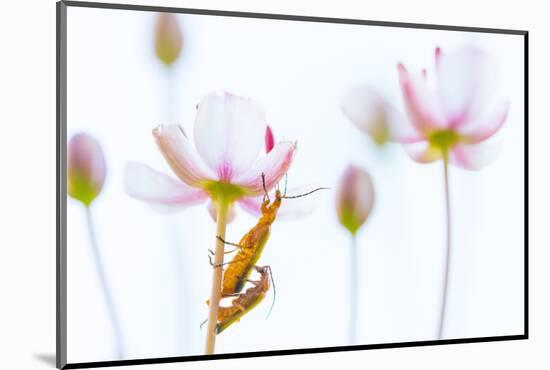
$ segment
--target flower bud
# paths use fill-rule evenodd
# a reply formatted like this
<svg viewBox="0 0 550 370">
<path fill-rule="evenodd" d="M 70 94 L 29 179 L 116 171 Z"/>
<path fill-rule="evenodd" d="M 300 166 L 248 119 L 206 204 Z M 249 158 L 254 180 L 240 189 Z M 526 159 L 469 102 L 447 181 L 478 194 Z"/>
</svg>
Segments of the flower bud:
<svg viewBox="0 0 550 370">
<path fill-rule="evenodd" d="M 168 66 L 172 65 L 177 60 L 182 48 L 182 37 L 180 27 L 177 19 L 175 15 L 170 13 L 159 13 L 156 20 L 154 41 L 155 45 L 155 51 L 157 56 L 162 62 Z"/>
<path fill-rule="evenodd" d="M 273 148 L 275 144 L 274 136 L 272 130 L 270 126 L 268 126 L 270 125 L 266 126 L 265 139 L 265 147 L 266 153 L 269 153 Z"/>
<path fill-rule="evenodd" d="M 372 182 L 368 173 L 364 170 L 355 166 L 349 165 L 344 172 L 339 183 L 336 195 L 336 208 L 338 217 L 341 224 L 353 234 L 356 234 L 359 229 L 366 221 L 372 209 L 374 201 L 374 190 Z"/>
<path fill-rule="evenodd" d="M 80 201 L 88 207 L 101 191 L 105 180 L 106 172 L 106 166 L 104 156 L 100 145 L 96 139 L 85 133 L 80 133 L 73 136 L 69 141 L 67 153 L 68 157 L 67 178 L 67 186 L 68 194 L 73 198 Z"/>
</svg>

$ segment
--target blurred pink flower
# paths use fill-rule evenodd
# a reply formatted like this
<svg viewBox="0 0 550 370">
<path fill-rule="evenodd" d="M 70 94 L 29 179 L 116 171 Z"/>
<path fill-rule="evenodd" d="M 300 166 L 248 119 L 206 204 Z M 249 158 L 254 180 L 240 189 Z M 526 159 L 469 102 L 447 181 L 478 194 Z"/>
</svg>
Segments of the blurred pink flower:
<svg viewBox="0 0 550 370">
<path fill-rule="evenodd" d="M 68 144 L 67 153 L 68 158 L 67 177 L 68 194 L 73 198 L 79 200 L 87 206 L 94 200 L 101 191 L 103 187 L 106 175 L 106 165 L 104 155 L 101 146 L 97 140 L 91 136 L 85 133 L 78 133 L 71 138 Z"/>
<path fill-rule="evenodd" d="M 466 47 L 451 53 L 443 53 L 439 47 L 435 51 L 435 69 L 433 75 L 424 70 L 412 73 L 402 64 L 398 65 L 399 80 L 407 114 L 407 118 L 400 114 L 378 94 L 374 93 L 367 87 L 363 87 L 348 95 L 344 101 L 343 110 L 347 117 L 358 126 L 376 127 L 372 122 L 383 121 L 389 132 L 387 136 L 389 140 L 402 143 L 409 156 L 417 162 L 426 163 L 443 159 L 447 239 L 445 250 L 445 261 L 437 339 L 442 339 L 444 333 L 451 250 L 451 210 L 448 163 L 452 163 L 462 168 L 477 171 L 496 157 L 498 146 L 488 140 L 500 130 L 506 120 L 509 106 L 507 101 L 498 94 L 496 66 L 492 59 L 481 50 L 471 47 Z"/>
<path fill-rule="evenodd" d="M 260 155 L 261 150 L 265 143 L 266 122 L 264 110 L 253 101 L 224 92 L 217 92 L 207 95 L 199 104 L 194 126 L 194 147 L 182 128 L 176 125 L 160 126 L 152 131 L 161 152 L 178 179 L 162 174 L 143 164 L 132 162 L 128 163 L 125 169 L 125 188 L 127 193 L 133 197 L 163 208 L 178 209 L 203 202 L 208 199 L 212 202 L 211 209 L 220 201 L 231 204 L 235 202 L 248 210 L 247 203 L 250 198 L 261 197 L 264 192 L 261 175 L 265 175 L 266 188 L 270 190 L 277 184 L 289 169 L 296 149 L 295 142 L 287 141 L 276 143 L 268 154 Z"/>
<path fill-rule="evenodd" d="M 396 120 L 396 117 L 391 117 L 397 114 L 391 106 L 375 91 L 367 86 L 356 86 L 348 91 L 342 102 L 342 111 L 347 118 L 361 131 L 369 135 L 374 142 L 379 145 L 383 145 L 391 139 L 391 134 L 396 130 L 391 130 L 390 124 Z"/>
<path fill-rule="evenodd" d="M 447 159 L 452 163 L 465 169 L 478 170 L 495 158 L 498 153 L 498 146 L 487 142 L 502 126 L 507 118 L 508 108 L 508 101 L 498 95 L 496 69 L 493 60 L 481 50 L 471 47 L 466 47 L 452 53 L 443 53 L 439 47 L 435 50 L 435 69 L 433 77 L 424 70 L 415 73 L 409 72 L 403 64 L 398 65 L 399 80 L 404 99 L 408 120 L 383 98 L 367 86 L 354 89 L 344 100 L 343 109 L 346 116 L 359 127 L 367 131 L 375 129 L 382 122 L 389 132 L 387 136 L 389 140 L 403 143 L 406 151 L 415 161 L 425 163 L 441 159 Z"/>
<path fill-rule="evenodd" d="M 361 168 L 353 165 L 349 165 L 344 172 L 341 178 L 336 194 L 336 208 L 338 217 L 341 224 L 354 235 L 366 221 L 372 210 L 374 203 L 374 189 L 372 181 L 368 173 Z"/>
</svg>

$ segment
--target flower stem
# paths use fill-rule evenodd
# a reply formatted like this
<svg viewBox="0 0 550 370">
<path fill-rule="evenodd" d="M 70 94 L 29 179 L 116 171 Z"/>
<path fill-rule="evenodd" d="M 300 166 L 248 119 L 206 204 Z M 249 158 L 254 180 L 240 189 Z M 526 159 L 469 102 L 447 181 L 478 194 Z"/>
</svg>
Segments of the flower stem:
<svg viewBox="0 0 550 370">
<path fill-rule="evenodd" d="M 446 200 L 446 230 L 447 238 L 446 242 L 445 259 L 444 275 L 441 299 L 442 299 L 441 303 L 439 323 L 437 337 L 437 339 L 442 339 L 445 322 L 446 305 L 448 293 L 448 285 L 450 269 L 451 249 L 451 209 L 449 187 L 448 162 L 448 153 L 446 152 L 443 157 L 444 171 L 445 196 Z"/>
<path fill-rule="evenodd" d="M 104 269 L 100 252 L 98 245 L 90 206 L 86 206 L 86 218 L 92 252 L 97 274 L 98 275 L 101 288 L 107 308 L 109 317 L 110 319 L 115 340 L 116 352 L 118 359 L 122 359 L 124 355 L 124 349 L 121 333 L 121 328 L 116 311 L 106 274 Z"/>
<path fill-rule="evenodd" d="M 222 265 L 224 261 L 224 245 L 222 241 L 217 238 L 216 239 L 214 262 L 211 290 L 211 294 L 209 307 L 208 324 L 205 349 L 205 354 L 213 354 L 215 349 L 216 329 L 219 305 L 221 294 L 222 270 Z M 228 202 L 221 200 L 218 205 L 217 210 L 217 226 L 216 235 L 224 239 L 225 237 L 227 219 L 229 206 Z"/>
<path fill-rule="evenodd" d="M 357 264 L 358 266 L 357 255 L 357 239 L 355 234 L 352 234 L 351 238 L 350 265 L 350 296 L 349 339 L 349 344 L 356 344 L 357 338 L 357 322 L 358 300 L 358 271 Z"/>
</svg>

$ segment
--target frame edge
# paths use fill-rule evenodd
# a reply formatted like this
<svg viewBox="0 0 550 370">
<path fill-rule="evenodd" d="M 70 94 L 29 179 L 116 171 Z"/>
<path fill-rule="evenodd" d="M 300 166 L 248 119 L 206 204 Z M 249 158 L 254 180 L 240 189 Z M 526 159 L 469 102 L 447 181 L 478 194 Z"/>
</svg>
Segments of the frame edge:
<svg viewBox="0 0 550 370">
<path fill-rule="evenodd" d="M 67 281 L 66 248 L 66 180 L 66 141 L 67 83 L 67 5 L 59 0 L 56 4 L 56 150 L 56 203 L 57 207 L 56 218 L 56 226 L 57 230 L 56 237 L 56 368 L 61 369 L 67 365 Z"/>
<path fill-rule="evenodd" d="M 443 25 L 437 24 L 413 23 L 394 21 L 384 21 L 344 18 L 336 18 L 317 16 L 304 16 L 292 14 L 258 13 L 254 12 L 238 11 L 201 9 L 197 8 L 186 8 L 117 3 L 99 2 L 72 0 L 61 0 L 66 6 L 120 10 L 143 11 L 159 12 L 180 13 L 202 15 L 267 19 L 293 21 L 299 21 L 325 23 L 348 24 L 379 26 L 399 28 L 411 28 L 441 30 L 450 31 L 473 32 L 502 34 L 521 35 L 527 34 L 527 30 L 489 28 L 484 27 L 466 26 Z"/>
<path fill-rule="evenodd" d="M 529 251 L 528 235 L 529 231 L 528 212 L 529 191 L 528 187 L 529 167 L 528 157 L 529 129 L 528 81 L 529 73 L 528 41 L 529 30 L 486 28 L 477 27 L 382 21 L 283 14 L 258 13 L 250 12 L 139 5 L 99 2 L 85 2 L 76 0 L 57 0 L 56 5 L 56 173 L 57 178 L 56 193 L 57 216 L 56 221 L 56 365 L 57 369 L 70 369 L 174 363 L 227 359 L 267 357 L 380 349 L 480 343 L 503 341 L 529 340 Z M 525 186 L 525 205 L 524 298 L 524 334 L 512 335 L 474 338 L 468 338 L 368 345 L 309 348 L 301 349 L 232 353 L 226 354 L 187 356 L 74 363 L 67 363 L 67 268 L 66 219 L 67 191 L 66 187 L 67 99 L 67 7 L 99 8 L 104 9 L 163 12 L 247 18 L 254 18 L 329 23 L 352 24 L 401 28 L 409 28 L 516 35 L 524 37 L 524 90 L 525 166 L 524 182 Z"/>
</svg>

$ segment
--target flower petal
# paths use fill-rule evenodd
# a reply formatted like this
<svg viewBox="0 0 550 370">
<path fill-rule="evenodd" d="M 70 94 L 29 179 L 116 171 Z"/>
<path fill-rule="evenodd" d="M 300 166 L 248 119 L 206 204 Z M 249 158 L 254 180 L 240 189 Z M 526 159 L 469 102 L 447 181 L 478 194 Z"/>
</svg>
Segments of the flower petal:
<svg viewBox="0 0 550 370">
<path fill-rule="evenodd" d="M 153 130 L 153 134 L 156 140 L 158 146 L 165 159 L 168 163 L 174 172 L 182 181 L 191 186 L 196 187 L 200 187 L 204 180 L 213 179 L 214 175 L 203 163 L 192 147 L 183 130 L 179 125 L 161 125 Z"/>
<path fill-rule="evenodd" d="M 508 101 L 502 101 L 490 108 L 488 108 L 484 114 L 460 127 L 458 130 L 461 135 L 465 136 L 470 143 L 478 143 L 489 138 L 497 132 L 502 126 L 506 120 L 508 113 L 509 105 Z"/>
<path fill-rule="evenodd" d="M 266 126 L 265 137 L 265 149 L 266 153 L 269 153 L 273 148 L 275 144 L 275 141 L 273 132 L 270 126 L 268 126 L 270 125 Z"/>
<path fill-rule="evenodd" d="M 440 51 L 436 52 L 437 92 L 450 128 L 459 127 L 470 119 L 476 117 L 483 108 L 487 106 L 492 95 L 496 90 L 497 75 L 495 65 L 492 59 L 479 49 L 472 47 L 465 47 L 455 52 L 447 53 Z"/>
<path fill-rule="evenodd" d="M 375 90 L 366 85 L 360 85 L 349 90 L 342 102 L 342 110 L 345 116 L 360 130 L 366 133 L 378 143 L 382 144 L 387 140 L 395 141 L 404 143 L 415 142 L 423 139 L 414 125 L 409 121 L 405 119 L 402 115 Z"/>
<path fill-rule="evenodd" d="M 168 208 L 176 209 L 200 203 L 207 199 L 207 194 L 201 189 L 191 187 L 180 181 L 157 171 L 144 164 L 133 162 L 128 162 L 124 169 L 124 187 L 127 194 L 135 198 L 146 202 L 154 206 L 161 206 L 161 208 L 170 209 Z"/>
<path fill-rule="evenodd" d="M 492 143 L 482 142 L 484 143 L 472 144 L 461 144 L 454 147 L 450 153 L 450 162 L 466 170 L 479 170 L 493 161 L 497 158 L 500 152 L 500 142 L 490 142 Z"/>
<path fill-rule="evenodd" d="M 274 147 L 268 154 L 261 158 L 245 173 L 234 180 L 234 183 L 245 188 L 249 195 L 262 195 L 264 192 L 262 181 L 262 172 L 265 176 L 265 184 L 268 191 L 272 189 L 281 179 L 285 174 L 290 166 L 296 149 L 296 142 L 285 141 L 277 143 Z"/>
<path fill-rule="evenodd" d="M 429 86 L 427 77 L 422 73 L 418 75 L 413 75 L 408 72 L 404 65 L 398 64 L 399 78 L 406 108 L 412 121 L 420 132 L 427 133 L 435 129 L 447 128 L 447 123 L 439 105 L 433 90 Z"/>
<path fill-rule="evenodd" d="M 256 159 L 263 146 L 266 127 L 265 111 L 257 104 L 251 100 L 223 92 L 216 92 L 208 95 L 199 103 L 194 130 L 194 137 L 197 150 L 207 164 L 217 175 L 219 180 L 230 182 L 232 178 L 237 177 L 249 169 Z"/>
<path fill-rule="evenodd" d="M 316 202 L 315 196 L 312 195 L 294 199 L 283 199 L 278 213 L 277 218 L 283 220 L 289 220 L 307 216 L 312 213 L 315 208 Z M 263 194 L 262 196 L 241 198 L 237 202 L 241 207 L 243 209 L 254 217 L 259 217 L 261 214 L 261 205 L 263 198 Z M 312 186 L 304 186 L 288 189 L 288 194 L 289 196 L 305 193 L 318 187 L 310 185 Z M 273 190 L 269 192 L 270 199 L 274 199 L 275 195 L 275 191 Z"/>
<path fill-rule="evenodd" d="M 250 214 L 255 217 L 259 217 L 261 214 L 261 205 L 263 198 L 263 196 L 254 196 L 252 197 L 246 197 L 240 198 L 237 202 L 242 209 L 243 209 Z"/>
<path fill-rule="evenodd" d="M 432 146 L 426 141 L 422 142 L 402 145 L 407 153 L 414 161 L 422 163 L 429 163 L 437 160 L 442 158 L 441 151 L 437 149 Z"/>
</svg>

